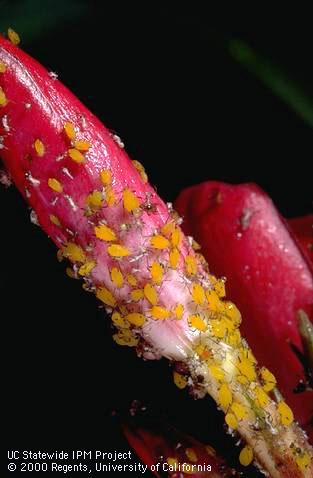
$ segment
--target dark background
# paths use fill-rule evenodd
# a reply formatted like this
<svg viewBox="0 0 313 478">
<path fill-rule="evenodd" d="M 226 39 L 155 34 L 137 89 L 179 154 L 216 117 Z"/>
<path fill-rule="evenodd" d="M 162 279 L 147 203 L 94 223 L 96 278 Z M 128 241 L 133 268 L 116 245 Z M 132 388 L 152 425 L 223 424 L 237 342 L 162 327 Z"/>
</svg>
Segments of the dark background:
<svg viewBox="0 0 313 478">
<path fill-rule="evenodd" d="M 311 125 L 296 114 L 290 101 L 284 101 L 229 55 L 229 44 L 234 39 L 243 40 L 285 74 L 284 78 L 295 82 L 308 100 L 306 105 L 309 109 L 313 80 L 312 58 L 313 32 L 304 23 L 305 13 L 299 22 L 294 16 L 291 21 L 264 21 L 256 14 L 246 22 L 233 16 L 218 18 L 199 6 L 164 7 L 157 3 L 152 5 L 101 1 L 11 1 L 0 1 L 2 32 L 10 25 L 21 34 L 21 46 L 59 76 L 106 125 L 121 136 L 130 155 L 143 163 L 160 194 L 168 201 L 173 201 L 180 190 L 187 186 L 209 179 L 231 182 L 255 181 L 268 192 L 283 214 L 289 217 L 310 212 L 312 197 L 311 161 L 313 146 Z M 66 278 L 63 265 L 55 261 L 55 250 L 41 231 L 30 223 L 27 209 L 14 188 L 0 189 L 1 232 L 0 238 L 1 262 L 0 291 L 4 342 L 5 404 L 3 410 L 7 423 L 5 434 L 6 448 L 25 449 L 128 449 L 118 426 L 119 420 L 111 411 L 126 410 L 133 399 L 143 400 L 186 431 L 224 451 L 231 439 L 221 436 L 222 417 L 212 418 L 209 399 L 195 402 L 174 387 L 167 362 L 144 362 L 135 358 L 133 352 L 113 345 L 108 326 L 93 297 L 81 293 L 81 283 Z"/>
</svg>

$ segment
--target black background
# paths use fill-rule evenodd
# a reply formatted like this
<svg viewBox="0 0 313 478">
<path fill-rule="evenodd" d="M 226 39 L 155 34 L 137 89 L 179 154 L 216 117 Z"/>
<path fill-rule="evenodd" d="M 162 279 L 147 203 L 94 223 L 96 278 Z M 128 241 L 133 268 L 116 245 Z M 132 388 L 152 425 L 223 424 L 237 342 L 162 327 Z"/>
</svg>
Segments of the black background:
<svg viewBox="0 0 313 478">
<path fill-rule="evenodd" d="M 209 179 L 237 182 L 255 181 L 268 191 L 284 215 L 293 216 L 308 213 L 311 209 L 311 184 L 312 130 L 286 105 L 241 66 L 231 59 L 223 42 L 232 37 L 241 38 L 284 69 L 310 93 L 313 89 L 312 51 L 313 35 L 301 20 L 261 20 L 256 13 L 246 22 L 235 17 L 214 17 L 201 6 L 164 7 L 159 4 L 140 4 L 93 1 L 87 3 L 84 18 L 67 19 L 30 40 L 25 39 L 22 46 L 48 68 L 58 73 L 61 80 L 75 92 L 85 104 L 122 138 L 130 155 L 144 164 L 152 181 L 166 200 L 173 201 L 182 188 Z M 222 417 L 211 418 L 210 399 L 196 402 L 174 387 L 167 362 L 142 362 L 132 352 L 112 344 L 109 327 L 94 298 L 81 292 L 81 283 L 66 278 L 63 265 L 56 261 L 54 247 L 39 229 L 30 224 L 27 209 L 15 189 L 0 189 L 1 233 L 0 237 L 1 267 L 0 281 L 1 317 L 4 338 L 5 400 L 3 411 L 7 420 L 5 436 L 8 447 L 28 449 L 128 449 L 118 426 L 118 418 L 110 412 L 126 409 L 133 398 L 143 400 L 185 430 L 223 450 L 230 439 L 223 438 L 217 429 L 222 429 Z M 7 15 L 22 2 L 0 2 Z M 55 2 L 55 9 L 61 7 L 62 2 Z"/>
</svg>

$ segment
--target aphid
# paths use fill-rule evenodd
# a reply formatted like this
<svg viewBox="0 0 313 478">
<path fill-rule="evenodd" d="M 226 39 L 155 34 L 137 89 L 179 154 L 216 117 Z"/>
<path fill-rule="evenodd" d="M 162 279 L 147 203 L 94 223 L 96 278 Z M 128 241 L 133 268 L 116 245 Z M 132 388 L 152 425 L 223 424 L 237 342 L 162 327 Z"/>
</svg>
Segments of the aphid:
<svg viewBox="0 0 313 478">
<path fill-rule="evenodd" d="M 40 139 L 36 139 L 34 143 L 34 148 L 38 156 L 41 157 L 45 154 L 45 147 L 43 143 Z"/>
<path fill-rule="evenodd" d="M 227 409 L 230 405 L 232 402 L 232 393 L 230 387 L 229 388 L 228 384 L 225 383 L 221 385 L 221 386 L 218 393 L 218 401 L 221 406 L 223 409 Z"/>
<path fill-rule="evenodd" d="M 149 268 L 152 280 L 155 284 L 160 285 L 163 279 L 164 270 L 162 264 L 158 262 L 154 261 Z"/>
<path fill-rule="evenodd" d="M 131 213 L 135 211 L 139 208 L 140 204 L 139 200 L 136 196 L 130 189 L 126 188 L 123 192 L 123 202 L 124 208 L 127 212 Z"/>
<path fill-rule="evenodd" d="M 91 144 L 88 141 L 84 140 L 77 140 L 79 141 L 75 141 L 74 145 L 75 149 L 76 149 L 82 152 L 86 152 L 91 148 Z"/>
<path fill-rule="evenodd" d="M 0 61 L 0 73 L 5 73 L 6 69 L 6 64 L 4 62 Z"/>
<path fill-rule="evenodd" d="M 142 289 L 135 289 L 130 292 L 131 299 L 135 302 L 137 302 L 143 299 L 144 297 L 144 293 Z"/>
<path fill-rule="evenodd" d="M 195 463 L 199 460 L 198 459 L 196 452 L 191 448 L 186 448 L 185 453 L 187 457 L 190 462 Z"/>
<path fill-rule="evenodd" d="M 187 381 L 186 377 L 182 375 L 175 371 L 173 372 L 173 376 L 174 382 L 175 384 L 178 388 L 183 389 L 186 387 L 188 382 Z"/>
<path fill-rule="evenodd" d="M 48 181 L 48 186 L 54 191 L 60 193 L 62 193 L 63 189 L 62 184 L 55 178 L 49 178 Z"/>
<path fill-rule="evenodd" d="M 111 279 L 114 284 L 117 288 L 121 288 L 123 285 L 124 281 L 122 272 L 117 267 L 113 267 L 111 270 Z"/>
<path fill-rule="evenodd" d="M 246 445 L 241 451 L 239 455 L 239 461 L 241 465 L 246 466 L 250 465 L 253 460 L 253 451 L 251 447 L 252 446 Z"/>
<path fill-rule="evenodd" d="M 129 313 L 131 314 L 127 314 L 125 318 L 128 322 L 135 326 L 136 326 L 140 327 L 144 325 L 145 321 L 145 317 L 143 314 L 137 313 Z"/>
<path fill-rule="evenodd" d="M 174 315 L 177 320 L 181 320 L 183 316 L 184 310 L 184 306 L 181 304 L 177 304 L 174 308 L 173 313 L 174 311 Z"/>
<path fill-rule="evenodd" d="M 166 249 L 168 248 L 170 244 L 168 239 L 164 237 L 164 236 L 160 234 L 155 234 L 157 235 L 152 236 L 150 240 L 150 244 L 153 248 L 161 250 Z"/>
<path fill-rule="evenodd" d="M 163 320 L 169 318 L 170 314 L 170 312 L 165 308 L 161 306 L 154 305 L 151 309 L 150 311 L 151 315 L 154 319 L 161 320 Z"/>
<path fill-rule="evenodd" d="M 105 304 L 109 306 L 114 307 L 116 306 L 116 300 L 112 293 L 105 287 L 101 287 L 96 289 L 96 297 L 100 300 Z"/>
<path fill-rule="evenodd" d="M 64 131 L 66 135 L 70 140 L 74 140 L 76 135 L 75 128 L 73 124 L 69 122 L 65 122 L 64 127 Z"/>
<path fill-rule="evenodd" d="M 71 159 L 75 162 L 77 163 L 81 163 L 85 161 L 85 156 L 78 150 L 74 148 L 70 148 L 68 151 L 68 154 Z"/>
<path fill-rule="evenodd" d="M 236 430 L 238 426 L 238 421 L 236 417 L 233 413 L 227 413 L 225 416 L 225 421 L 226 423 L 231 429 Z"/>
<path fill-rule="evenodd" d="M 9 40 L 15 45 L 18 45 L 20 42 L 20 38 L 17 32 L 12 29 L 13 28 L 8 28 L 8 30 L 7 32 Z"/>
<path fill-rule="evenodd" d="M 109 227 L 103 224 L 94 227 L 94 231 L 97 238 L 101 240 L 109 242 L 112 241 L 116 241 L 117 238 L 115 232 Z"/>
<path fill-rule="evenodd" d="M 129 255 L 130 255 L 130 251 L 124 246 L 117 244 L 113 244 L 109 246 L 107 250 L 109 255 L 112 257 L 119 258 L 125 257 Z"/>
<path fill-rule="evenodd" d="M 96 264 L 96 262 L 94 261 L 88 261 L 80 267 L 78 271 L 79 275 L 84 276 L 85 276 L 89 275 L 94 268 L 95 268 Z"/>
<path fill-rule="evenodd" d="M 5 94 L 1 86 L 0 89 L 0 106 L 2 107 L 6 106 L 7 102 L 7 99 Z"/>
<path fill-rule="evenodd" d="M 293 422 L 294 418 L 293 413 L 291 409 L 284 401 L 280 401 L 277 406 L 278 411 L 280 415 L 281 421 L 282 424 L 286 426 L 290 425 Z"/>
<path fill-rule="evenodd" d="M 144 295 L 147 300 L 152 304 L 150 305 L 157 305 L 158 299 L 157 291 L 156 290 L 154 286 L 148 283 L 144 286 Z"/>
<path fill-rule="evenodd" d="M 203 332 L 207 330 L 207 325 L 203 319 L 198 315 L 192 315 L 188 317 L 188 321 L 190 326 L 198 330 Z"/>
</svg>

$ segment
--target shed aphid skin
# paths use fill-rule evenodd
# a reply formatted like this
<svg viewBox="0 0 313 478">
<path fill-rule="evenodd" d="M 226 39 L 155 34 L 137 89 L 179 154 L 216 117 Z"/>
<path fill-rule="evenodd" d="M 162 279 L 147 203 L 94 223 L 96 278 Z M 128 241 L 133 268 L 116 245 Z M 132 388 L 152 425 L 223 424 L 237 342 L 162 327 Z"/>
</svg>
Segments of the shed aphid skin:
<svg viewBox="0 0 313 478">
<path fill-rule="evenodd" d="M 240 313 L 225 297 L 224 282 L 210 275 L 204 259 L 194 251 L 192 242 L 181 233 L 179 216 L 162 201 L 146 180 L 141 167 L 133 163 L 112 137 L 109 131 L 57 80 L 53 80 L 45 69 L 11 43 L 0 37 L 0 61 L 8 67 L 0 76 L 0 115 L 7 115 L 13 131 L 8 135 L 0 121 L 0 135 L 4 138 L 1 156 L 16 185 L 38 217 L 40 225 L 62 251 L 58 254 L 73 264 L 74 275 L 85 279 L 85 288 L 93 291 L 105 309 L 112 313 L 112 323 L 116 329 L 113 340 L 121 346 L 138 347 L 138 352 L 146 358 L 166 357 L 173 362 L 184 362 L 187 372 L 184 378 L 193 393 L 199 397 L 209 393 L 226 415 L 225 424 L 236 430 L 253 450 L 253 459 L 274 478 L 287 476 L 300 477 L 312 476 L 312 451 L 300 429 L 293 421 L 291 409 L 282 401 L 277 403 L 271 387 L 275 380 L 271 374 L 258 366 L 251 351 L 239 331 Z M 75 147 L 75 142 L 83 139 L 92 145 L 86 152 Z M 290 448 L 291 441 L 300 452 L 296 456 Z M 72 179 L 63 173 L 63 167 L 70 169 Z M 248 464 L 249 453 L 244 452 L 242 462 Z M 33 145 L 36 139 L 42 141 L 38 151 Z M 175 383 L 181 385 L 184 380 L 175 376 Z M 24 107 L 26 103 L 32 103 L 31 112 Z M 29 76 L 29 70 L 37 73 Z"/>
</svg>

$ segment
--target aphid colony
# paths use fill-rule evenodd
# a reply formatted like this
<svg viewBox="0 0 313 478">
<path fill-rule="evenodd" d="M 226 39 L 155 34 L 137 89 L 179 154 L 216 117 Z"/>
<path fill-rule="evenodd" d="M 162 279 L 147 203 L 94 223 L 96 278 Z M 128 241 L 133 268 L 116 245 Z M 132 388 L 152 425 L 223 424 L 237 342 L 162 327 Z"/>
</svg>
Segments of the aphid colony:
<svg viewBox="0 0 313 478">
<path fill-rule="evenodd" d="M 113 338 L 117 344 L 139 348 L 148 342 L 157 321 L 166 333 L 174 324 L 176 337 L 185 336 L 180 346 L 184 359 L 189 365 L 189 372 L 185 374 L 174 371 L 174 383 L 182 389 L 189 385 L 208 390 L 225 414 L 225 421 L 231 431 L 247 427 L 266 430 L 269 420 L 273 431 L 293 424 L 293 412 L 282 399 L 275 403 L 273 394 L 276 384 L 275 377 L 265 368 L 259 369 L 254 356 L 239 332 L 241 316 L 236 306 L 225 298 L 225 282 L 209 273 L 208 267 L 195 242 L 186 238 L 180 230 L 180 219 L 170 206 L 166 216 L 159 205 L 154 192 L 139 192 L 128 185 L 122 188 L 111 168 L 97 170 L 92 181 L 93 189 L 75 199 L 67 190 L 67 182 L 75 182 L 76 168 L 88 168 L 88 159 L 93 149 L 91 142 L 84 137 L 84 128 L 65 120 L 59 133 L 67 145 L 62 154 L 55 158 L 54 174 L 45 179 L 35 177 L 31 160 L 29 170 L 25 172 L 25 194 L 28 198 L 42 188 L 49 191 L 46 213 L 53 239 L 59 246 L 58 259 L 67 258 L 73 264 L 68 274 L 73 277 L 81 277 L 85 280 L 84 288 L 95 293 L 96 297 L 103 303 L 116 329 Z M 37 137 L 29 145 L 29 151 L 25 152 L 37 161 L 44 162 L 48 149 L 44 139 Z M 300 469 L 304 469 L 310 463 L 310 456 L 299 446 L 294 446 L 295 461 Z M 242 465 L 248 466 L 254 458 L 251 446 L 247 445 L 241 450 L 239 458 Z M 142 184 L 146 184 L 148 180 L 144 167 L 137 161 L 132 161 L 134 173 Z M 6 107 L 9 101 L 4 90 L 0 86 L 0 107 Z M 8 66 L 0 61 L 0 74 L 5 74 Z M 67 220 L 69 216 L 76 225 L 75 232 Z M 153 224 L 152 233 L 147 234 L 147 223 Z M 268 433 L 264 439 L 270 442 L 272 438 Z M 64 208 L 69 208 L 70 212 L 63 215 Z"/>
</svg>

